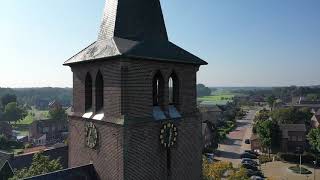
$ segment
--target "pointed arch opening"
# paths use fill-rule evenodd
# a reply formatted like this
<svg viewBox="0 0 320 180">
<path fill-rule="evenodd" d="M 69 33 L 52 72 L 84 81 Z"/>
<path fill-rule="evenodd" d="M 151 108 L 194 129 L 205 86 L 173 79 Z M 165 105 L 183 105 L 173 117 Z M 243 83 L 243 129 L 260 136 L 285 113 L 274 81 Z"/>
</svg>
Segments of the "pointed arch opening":
<svg viewBox="0 0 320 180">
<path fill-rule="evenodd" d="M 168 90 L 169 94 L 168 92 L 169 98 L 168 96 L 169 101 L 169 105 L 178 105 L 179 99 L 179 81 L 177 76 L 175 72 L 174 72 L 170 75 L 168 83 L 168 88 L 169 88 Z"/>
<path fill-rule="evenodd" d="M 92 111 L 92 78 L 90 74 L 91 73 L 87 73 L 85 80 L 85 110 L 86 112 L 91 111 Z"/>
<path fill-rule="evenodd" d="M 95 107 L 97 112 L 102 110 L 104 105 L 104 82 L 103 77 L 100 71 L 99 70 L 96 76 L 95 85 L 95 97 L 96 107 Z"/>
<path fill-rule="evenodd" d="M 153 105 L 155 106 L 159 106 L 163 104 L 164 90 L 163 91 L 164 87 L 164 80 L 162 75 L 160 71 L 158 71 L 153 78 Z"/>
</svg>

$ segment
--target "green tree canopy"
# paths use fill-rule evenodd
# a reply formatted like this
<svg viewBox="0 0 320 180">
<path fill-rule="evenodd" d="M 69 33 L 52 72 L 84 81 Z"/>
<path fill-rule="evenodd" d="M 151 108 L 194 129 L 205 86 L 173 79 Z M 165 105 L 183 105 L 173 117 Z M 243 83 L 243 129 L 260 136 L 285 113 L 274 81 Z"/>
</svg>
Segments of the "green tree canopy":
<svg viewBox="0 0 320 180">
<path fill-rule="evenodd" d="M 271 116 L 274 121 L 276 121 L 281 124 L 292 124 L 302 122 L 306 122 L 310 120 L 312 116 L 312 114 L 308 108 L 304 108 L 300 109 L 292 107 L 288 107 L 290 108 L 282 108 L 275 110 L 271 112 Z"/>
<path fill-rule="evenodd" d="M 307 138 L 311 147 L 314 152 L 320 154 L 320 128 L 315 128 L 317 129 L 313 129 L 308 133 Z"/>
<path fill-rule="evenodd" d="M 273 109 L 274 104 L 276 100 L 276 97 L 273 95 L 271 95 L 267 97 L 267 102 L 270 108 Z"/>
<path fill-rule="evenodd" d="M 11 122 L 16 122 L 22 119 L 27 115 L 27 111 L 22 108 L 18 106 L 16 102 L 10 102 L 12 103 L 8 103 L 5 107 L 3 116 L 3 120 Z"/>
<path fill-rule="evenodd" d="M 12 94 L 5 94 L 5 95 L 1 97 L 1 103 L 4 108 L 7 104 L 8 104 L 12 102 L 17 102 L 17 98 L 16 95 Z"/>
<path fill-rule="evenodd" d="M 197 96 L 199 97 L 206 96 L 210 96 L 211 94 L 211 89 L 202 84 L 198 84 L 197 87 Z"/>
<path fill-rule="evenodd" d="M 52 119 L 61 120 L 65 120 L 67 119 L 67 115 L 64 109 L 62 108 L 52 108 L 54 109 L 50 109 L 49 112 L 49 117 Z"/>
<path fill-rule="evenodd" d="M 30 167 L 19 170 L 15 172 L 15 176 L 10 180 L 16 180 L 25 178 L 35 176 L 52 172 L 57 171 L 62 169 L 62 165 L 60 163 L 60 159 L 52 160 L 47 156 L 42 155 L 42 153 L 36 153 L 33 157 L 32 163 Z"/>
<path fill-rule="evenodd" d="M 279 139 L 280 132 L 279 127 L 277 123 L 269 120 L 265 120 L 267 121 L 263 121 L 257 122 L 256 130 L 258 135 L 260 139 L 261 145 L 266 148 L 271 149 L 271 147 L 277 146 L 279 142 L 280 137 Z"/>
</svg>

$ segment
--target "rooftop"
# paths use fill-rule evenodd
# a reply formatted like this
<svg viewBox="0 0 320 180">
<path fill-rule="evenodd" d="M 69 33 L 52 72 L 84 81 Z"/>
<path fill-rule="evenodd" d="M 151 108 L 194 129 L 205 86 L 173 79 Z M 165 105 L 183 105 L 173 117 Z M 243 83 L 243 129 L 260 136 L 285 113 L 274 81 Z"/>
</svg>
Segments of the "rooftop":
<svg viewBox="0 0 320 180">
<path fill-rule="evenodd" d="M 99 60 L 106 60 L 110 58 L 125 57 L 137 60 L 141 59 L 159 61 L 203 65 L 207 64 L 206 62 L 194 55 L 188 52 L 169 41 L 159 0 L 137 0 L 133 1 L 113 0 L 106 0 L 105 10 L 97 41 L 96 41 L 66 61 L 63 65 L 70 65 L 82 62 L 89 62 Z"/>
</svg>

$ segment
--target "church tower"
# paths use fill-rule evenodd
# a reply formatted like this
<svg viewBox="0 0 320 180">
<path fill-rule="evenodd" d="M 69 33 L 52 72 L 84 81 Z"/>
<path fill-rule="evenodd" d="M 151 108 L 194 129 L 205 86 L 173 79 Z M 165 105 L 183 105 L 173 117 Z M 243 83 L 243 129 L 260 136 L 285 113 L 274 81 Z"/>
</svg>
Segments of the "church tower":
<svg viewBox="0 0 320 180">
<path fill-rule="evenodd" d="M 75 167 L 92 163 L 101 180 L 197 180 L 201 178 L 202 160 L 201 120 L 198 115 L 196 96 L 196 74 L 200 66 L 207 63 L 169 41 L 159 0 L 106 0 L 105 10 L 99 34 L 97 40 L 83 50 L 66 61 L 64 65 L 70 66 L 73 73 L 73 111 L 69 115 L 69 167 Z"/>
</svg>

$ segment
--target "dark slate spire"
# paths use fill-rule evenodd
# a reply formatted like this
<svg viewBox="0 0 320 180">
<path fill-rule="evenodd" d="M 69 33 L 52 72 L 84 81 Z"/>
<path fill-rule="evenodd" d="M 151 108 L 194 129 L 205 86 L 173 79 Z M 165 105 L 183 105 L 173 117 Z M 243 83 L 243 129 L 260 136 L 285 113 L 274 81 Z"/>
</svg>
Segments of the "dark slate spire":
<svg viewBox="0 0 320 180">
<path fill-rule="evenodd" d="M 99 35 L 98 40 L 102 40 L 109 39 L 115 37 L 138 41 L 151 40 L 163 40 L 167 41 L 168 39 L 167 33 L 159 0 L 106 0 L 106 4 L 103 17 Z"/>
<path fill-rule="evenodd" d="M 208 63 L 179 47 L 169 41 L 167 34 L 162 12 L 160 2 L 159 0 L 106 0 L 106 4 L 99 35 L 98 36 L 98 40 L 93 43 L 66 61 L 64 65 L 70 65 L 82 62 L 88 62 L 96 60 L 107 60 L 108 58 L 123 57 L 148 60 L 193 64 L 198 65 L 204 65 Z"/>
</svg>

